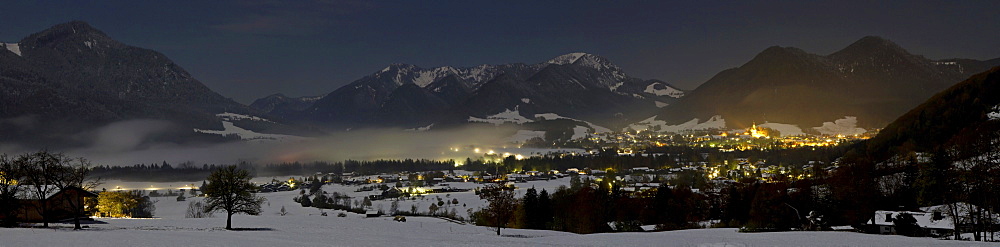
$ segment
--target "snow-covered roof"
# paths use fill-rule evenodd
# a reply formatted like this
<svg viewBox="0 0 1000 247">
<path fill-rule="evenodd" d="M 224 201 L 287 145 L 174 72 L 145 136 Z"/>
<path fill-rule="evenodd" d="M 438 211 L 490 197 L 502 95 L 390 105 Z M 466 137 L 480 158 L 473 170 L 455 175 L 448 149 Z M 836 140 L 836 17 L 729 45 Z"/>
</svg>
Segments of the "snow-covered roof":
<svg viewBox="0 0 1000 247">
<path fill-rule="evenodd" d="M 15 196 L 19 199 L 24 200 L 33 200 L 37 199 L 35 195 L 35 191 L 38 191 L 31 185 L 22 186 L 22 190 Z M 60 191 L 55 185 L 46 185 L 46 190 L 45 199 L 49 198 L 56 194 Z"/>
<path fill-rule="evenodd" d="M 925 212 L 903 211 L 886 211 L 880 210 L 875 212 L 874 223 L 876 225 L 890 226 L 894 224 L 893 220 L 903 213 L 912 215 L 917 222 L 917 225 L 922 228 L 943 229 L 955 229 L 954 225 L 949 215 L 944 215 L 939 219 L 934 219 L 934 213 Z M 869 220 L 865 224 L 872 224 L 873 220 Z"/>
<path fill-rule="evenodd" d="M 931 213 L 938 212 L 944 215 L 951 215 L 952 212 L 949 206 L 954 205 L 958 215 L 963 218 L 969 217 L 971 211 L 979 211 L 983 208 L 967 203 L 963 202 L 956 202 L 958 203 L 939 205 L 924 207 L 920 208 L 921 211 Z M 1000 219 L 1000 214 L 989 212 L 993 215 L 992 219 Z"/>
</svg>

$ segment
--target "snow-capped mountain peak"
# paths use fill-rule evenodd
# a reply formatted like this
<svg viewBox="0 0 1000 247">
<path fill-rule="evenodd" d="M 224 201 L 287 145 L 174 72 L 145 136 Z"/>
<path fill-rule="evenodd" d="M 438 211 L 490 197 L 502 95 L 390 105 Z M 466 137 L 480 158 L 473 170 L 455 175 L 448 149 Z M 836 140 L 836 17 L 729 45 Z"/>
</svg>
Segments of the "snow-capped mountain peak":
<svg viewBox="0 0 1000 247">
<path fill-rule="evenodd" d="M 576 53 L 571 53 L 563 55 L 558 56 L 546 62 L 546 63 L 551 64 L 564 65 L 568 64 L 572 64 L 576 62 L 581 58 L 585 56 L 592 55 L 587 53 L 579 52 L 574 52 Z"/>
<path fill-rule="evenodd" d="M 615 91 L 630 77 L 621 70 L 621 68 L 602 57 L 587 53 L 577 52 L 559 56 L 548 61 L 544 64 L 561 65 L 568 65 L 570 64 L 594 69 L 605 75 L 604 78 L 600 79 L 602 84 L 606 85 L 610 90 Z"/>
<path fill-rule="evenodd" d="M 18 43 L 0 43 L 0 48 L 3 48 L 19 56 L 21 56 L 21 53 L 20 48 Z"/>
</svg>

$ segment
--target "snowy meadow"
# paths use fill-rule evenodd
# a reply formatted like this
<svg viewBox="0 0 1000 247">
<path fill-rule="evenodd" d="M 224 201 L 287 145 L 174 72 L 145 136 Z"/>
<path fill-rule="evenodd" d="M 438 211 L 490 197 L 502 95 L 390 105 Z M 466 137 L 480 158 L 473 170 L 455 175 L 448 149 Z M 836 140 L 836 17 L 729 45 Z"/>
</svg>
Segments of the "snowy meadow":
<svg viewBox="0 0 1000 247">
<path fill-rule="evenodd" d="M 267 199 L 259 216 L 236 215 L 233 220 L 234 231 L 225 230 L 225 217 L 217 214 L 212 218 L 185 218 L 188 204 L 203 199 L 197 196 L 178 202 L 172 197 L 157 197 L 154 219 L 96 218 L 103 223 L 88 224 L 84 230 L 73 231 L 71 224 L 55 224 L 52 229 L 36 228 L 0 229 L 0 247 L 13 246 L 385 246 L 389 245 L 406 246 L 998 246 L 990 243 L 953 241 L 886 235 L 877 235 L 848 232 L 807 232 L 739 233 L 735 228 L 701 229 L 659 232 L 580 234 L 543 230 L 503 229 L 501 237 L 496 235 L 494 228 L 461 223 L 432 217 L 408 217 L 406 222 L 395 222 L 392 217 L 373 217 L 336 210 L 326 210 L 327 216 L 323 216 L 317 208 L 306 208 L 293 201 L 299 190 L 259 194 Z M 400 208 L 405 210 L 415 204 L 422 212 L 438 197 L 459 200 L 455 210 L 464 216 L 466 209 L 482 207 L 486 204 L 471 191 L 464 192 L 428 194 L 414 200 L 400 200 Z M 518 196 L 531 187 L 553 191 L 559 186 L 568 184 L 568 178 L 553 180 L 518 183 Z M 368 192 L 355 192 L 358 187 L 333 184 L 323 186 L 323 191 L 345 193 L 353 197 L 366 196 Z M 170 183 L 127 183 L 109 180 L 105 185 L 146 186 L 166 187 L 189 184 L 184 182 Z M 375 200 L 372 208 L 389 208 L 390 200 Z M 455 188 L 472 188 L 479 185 L 472 183 L 450 183 Z M 340 213 L 345 213 L 346 217 L 336 217 Z"/>
</svg>

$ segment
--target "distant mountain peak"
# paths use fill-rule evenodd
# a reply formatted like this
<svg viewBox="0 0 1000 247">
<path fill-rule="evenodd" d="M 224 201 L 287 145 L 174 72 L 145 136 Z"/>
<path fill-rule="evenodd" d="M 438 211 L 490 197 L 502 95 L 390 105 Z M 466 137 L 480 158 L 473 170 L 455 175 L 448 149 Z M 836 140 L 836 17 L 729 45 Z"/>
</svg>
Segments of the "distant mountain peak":
<svg viewBox="0 0 1000 247">
<path fill-rule="evenodd" d="M 880 36 L 865 36 L 860 39 L 853 44 L 852 45 L 864 44 L 875 45 L 891 45 L 898 46 L 893 42 L 887 39 Z"/>
<path fill-rule="evenodd" d="M 547 61 L 546 63 L 559 65 L 572 64 L 576 62 L 581 58 L 587 56 L 593 56 L 589 53 L 577 52 L 572 53 L 561 55 Z"/>
<path fill-rule="evenodd" d="M 909 52 L 897 44 L 887 39 L 877 36 L 867 36 L 862 38 L 841 50 L 831 55 L 835 56 L 847 56 L 857 54 L 878 54 L 886 52 L 900 54 L 910 54 Z"/>
<path fill-rule="evenodd" d="M 66 23 L 58 24 L 48 29 L 30 36 L 39 39 L 55 39 L 64 37 L 84 35 L 95 35 L 104 37 L 108 37 L 106 34 L 87 23 L 82 21 L 72 21 Z"/>
<path fill-rule="evenodd" d="M 395 71 L 412 69 L 417 68 L 417 66 L 409 64 L 401 63 L 392 63 L 387 66 L 387 67 L 384 68 L 379 72 L 383 73 L 391 71 Z"/>
<path fill-rule="evenodd" d="M 809 54 L 806 52 L 798 48 L 792 47 L 770 46 L 759 54 L 768 55 L 794 55 Z"/>
<path fill-rule="evenodd" d="M 276 93 L 267 96 L 264 98 L 288 98 L 287 96 L 282 93 Z"/>
</svg>

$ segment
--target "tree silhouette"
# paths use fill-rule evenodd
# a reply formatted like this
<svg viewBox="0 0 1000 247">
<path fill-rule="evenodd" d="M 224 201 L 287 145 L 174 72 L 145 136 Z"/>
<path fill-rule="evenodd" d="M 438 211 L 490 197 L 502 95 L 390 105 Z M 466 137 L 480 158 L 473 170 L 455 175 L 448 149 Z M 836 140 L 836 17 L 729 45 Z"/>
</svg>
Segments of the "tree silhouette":
<svg viewBox="0 0 1000 247">
<path fill-rule="evenodd" d="M 226 211 L 227 215 L 226 229 L 232 230 L 231 223 L 232 215 L 240 213 L 251 215 L 259 215 L 261 211 L 261 205 L 265 199 L 255 195 L 256 185 L 250 182 L 252 176 L 249 171 L 237 168 L 236 166 L 229 166 L 211 173 L 207 180 L 207 184 L 203 189 L 204 193 L 207 194 L 205 212 Z"/>
</svg>

